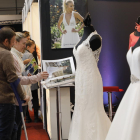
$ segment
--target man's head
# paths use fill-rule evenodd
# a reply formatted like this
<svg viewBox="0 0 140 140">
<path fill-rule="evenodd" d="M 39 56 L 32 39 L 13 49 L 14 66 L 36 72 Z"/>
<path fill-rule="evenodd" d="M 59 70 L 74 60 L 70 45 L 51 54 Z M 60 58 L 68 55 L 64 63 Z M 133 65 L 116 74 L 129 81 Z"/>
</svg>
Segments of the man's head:
<svg viewBox="0 0 140 140">
<path fill-rule="evenodd" d="M 15 32 L 10 28 L 8 27 L 4 27 L 0 29 L 0 43 L 4 45 L 5 46 L 10 50 L 11 48 L 14 44 L 15 40 L 15 34 L 16 36 Z"/>
</svg>

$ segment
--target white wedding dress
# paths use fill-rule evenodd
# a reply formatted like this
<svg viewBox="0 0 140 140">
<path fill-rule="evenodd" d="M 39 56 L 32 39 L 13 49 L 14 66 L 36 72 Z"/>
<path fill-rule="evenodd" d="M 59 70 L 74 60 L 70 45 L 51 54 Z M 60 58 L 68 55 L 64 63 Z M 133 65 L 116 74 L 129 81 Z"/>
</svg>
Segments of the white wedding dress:
<svg viewBox="0 0 140 140">
<path fill-rule="evenodd" d="M 127 55 L 127 60 L 130 68 L 131 74 L 131 82 L 121 102 L 114 118 L 113 122 L 111 126 L 108 134 L 106 140 L 140 140 L 140 47 L 136 48 L 132 53 L 132 47 L 131 47 L 128 52 Z"/>
<path fill-rule="evenodd" d="M 93 51 L 90 47 L 89 41 L 91 37 L 97 34 L 96 30 L 95 32 L 92 32 L 89 36 L 82 44 L 78 46 L 78 49 L 74 48 L 73 52 L 76 59 L 77 67 L 75 81 L 75 105 L 74 112 L 70 129 L 69 136 L 68 140 L 105 140 L 107 134 L 111 123 L 104 110 L 103 103 L 103 88 L 102 79 L 99 71 L 97 65 L 99 59 L 99 55 L 101 50 L 101 46 L 97 51 Z"/>
<path fill-rule="evenodd" d="M 65 29 L 67 32 L 67 33 L 62 35 L 61 48 L 73 48 L 79 41 L 80 40 L 79 35 L 77 32 L 72 32 L 72 29 L 76 27 L 76 23 L 74 15 L 74 13 L 72 10 L 71 20 L 70 18 L 70 23 L 68 24 L 65 17 L 66 16 L 64 12 L 63 19 L 63 23 L 65 27 Z"/>
</svg>

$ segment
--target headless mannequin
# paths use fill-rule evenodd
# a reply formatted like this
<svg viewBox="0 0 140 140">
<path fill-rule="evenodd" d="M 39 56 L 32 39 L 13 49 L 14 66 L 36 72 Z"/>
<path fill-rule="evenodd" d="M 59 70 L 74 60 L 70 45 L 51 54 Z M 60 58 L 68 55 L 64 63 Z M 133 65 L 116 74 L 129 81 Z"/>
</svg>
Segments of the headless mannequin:
<svg viewBox="0 0 140 140">
<path fill-rule="evenodd" d="M 137 29 L 134 33 L 134 35 L 139 37 L 139 39 L 136 44 L 132 47 L 132 52 L 135 51 L 133 50 L 140 46 L 140 31 L 139 33 Z M 137 22 L 139 25 L 140 23 L 140 17 L 138 17 Z"/>
<path fill-rule="evenodd" d="M 91 33 L 95 31 L 95 30 L 92 24 L 91 25 L 91 20 L 90 15 L 88 12 L 84 20 L 84 25 L 87 27 L 84 27 L 84 33 L 81 40 L 79 42 L 75 47 L 77 49 L 80 44 L 82 44 L 82 42 L 86 40 Z M 90 42 L 89 40 L 90 46 L 92 50 L 93 51 L 97 50 L 101 45 L 101 37 L 100 39 L 99 35 L 93 35 L 90 40 Z"/>
</svg>

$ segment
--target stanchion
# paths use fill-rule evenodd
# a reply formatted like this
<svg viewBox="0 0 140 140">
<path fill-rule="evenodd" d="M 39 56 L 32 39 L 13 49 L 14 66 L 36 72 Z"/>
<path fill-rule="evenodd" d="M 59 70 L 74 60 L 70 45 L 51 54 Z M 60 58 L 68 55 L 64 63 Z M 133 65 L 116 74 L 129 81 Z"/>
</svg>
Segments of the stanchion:
<svg viewBox="0 0 140 140">
<path fill-rule="evenodd" d="M 55 88 L 57 89 L 56 96 L 56 101 L 57 115 L 57 138 L 58 136 L 57 140 L 62 140 L 62 132 L 61 134 L 62 130 L 61 132 L 62 128 L 62 119 L 61 106 L 61 98 L 60 87 L 59 86 Z"/>
<path fill-rule="evenodd" d="M 108 102 L 109 104 L 108 105 L 109 117 L 112 122 L 112 113 L 113 115 L 112 108 L 112 92 L 107 92 L 108 94 Z"/>
</svg>

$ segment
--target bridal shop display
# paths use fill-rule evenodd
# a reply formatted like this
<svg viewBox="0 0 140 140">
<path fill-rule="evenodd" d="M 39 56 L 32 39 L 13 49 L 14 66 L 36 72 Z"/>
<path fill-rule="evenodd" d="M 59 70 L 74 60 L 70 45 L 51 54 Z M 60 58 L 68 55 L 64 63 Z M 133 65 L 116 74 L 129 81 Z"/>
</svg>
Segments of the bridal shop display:
<svg viewBox="0 0 140 140">
<path fill-rule="evenodd" d="M 135 6 L 137 5 L 130 0 L 125 0 L 120 5 L 120 1 L 113 2 L 108 0 L 96 0 L 92 1 L 86 0 L 38 0 L 38 2 L 31 0 L 27 1 L 23 10 L 23 30 L 30 31 L 31 36 L 40 47 L 41 49 L 41 68 L 49 73 L 49 76 L 47 80 L 41 82 L 41 99 L 40 97 L 43 120 L 43 127 L 49 136 L 50 140 L 139 140 L 140 136 L 139 132 L 140 128 L 139 119 L 140 113 L 139 109 L 140 105 L 140 85 L 140 73 L 139 57 L 140 51 L 140 17 L 138 17 L 136 23 L 134 20 L 133 27 L 129 31 L 129 27 L 131 23 L 127 25 L 129 21 L 127 17 L 128 12 L 124 13 L 126 14 L 127 22 L 122 18 L 121 13 L 116 7 L 120 7 L 121 11 L 124 11 L 123 4 L 128 4 L 126 10 L 130 9 L 130 1 Z M 129 73 L 128 64 L 130 69 L 130 83 L 128 77 Z M 102 17 L 102 13 L 106 14 L 106 16 Z M 108 5 L 112 8 L 107 8 Z M 122 26 L 124 30 L 122 32 Z M 118 43 L 118 46 L 114 46 Z"/>
</svg>

